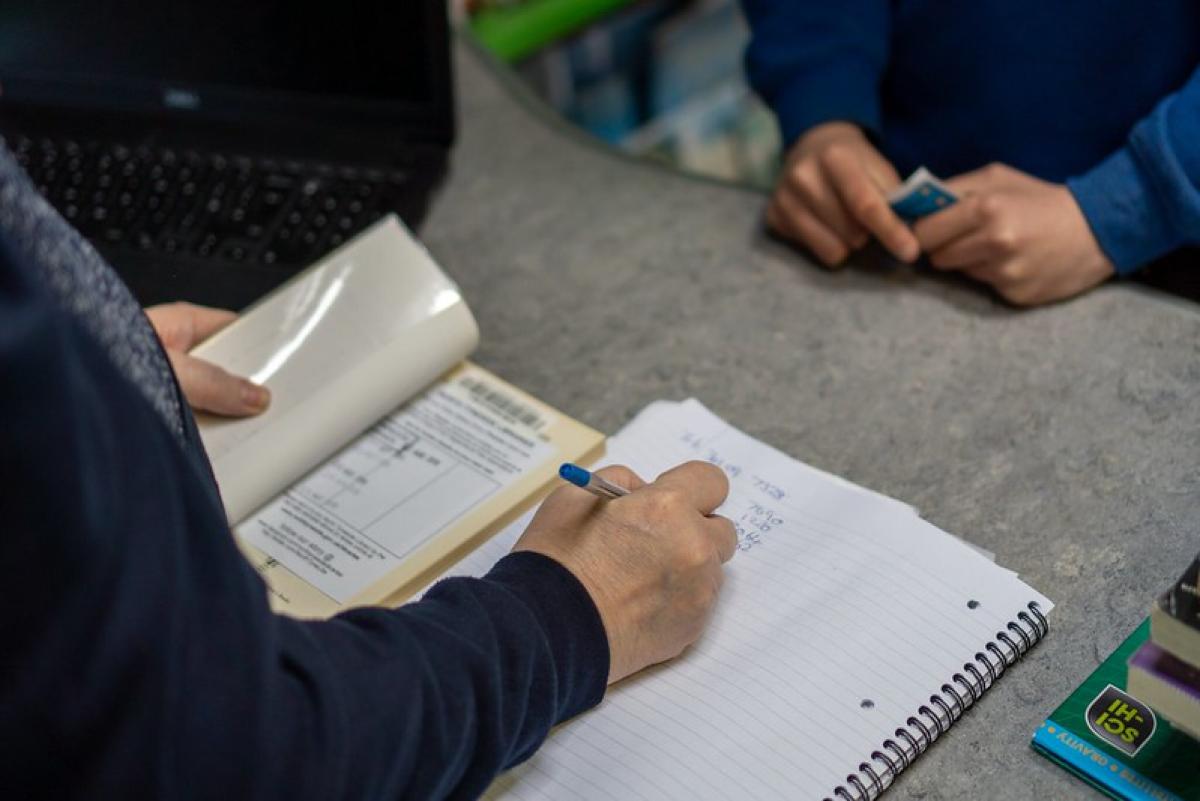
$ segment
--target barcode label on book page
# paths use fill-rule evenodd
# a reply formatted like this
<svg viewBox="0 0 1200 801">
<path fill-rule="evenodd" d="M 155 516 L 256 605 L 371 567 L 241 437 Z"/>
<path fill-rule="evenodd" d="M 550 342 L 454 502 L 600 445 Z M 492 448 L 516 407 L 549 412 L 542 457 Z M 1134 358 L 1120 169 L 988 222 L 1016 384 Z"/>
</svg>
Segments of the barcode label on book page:
<svg viewBox="0 0 1200 801">
<path fill-rule="evenodd" d="M 530 428 L 539 434 L 550 425 L 551 419 L 537 409 L 523 402 L 477 376 L 467 375 L 460 379 L 460 385 L 467 389 L 473 399 L 489 408 L 511 422 L 515 422 Z"/>
</svg>

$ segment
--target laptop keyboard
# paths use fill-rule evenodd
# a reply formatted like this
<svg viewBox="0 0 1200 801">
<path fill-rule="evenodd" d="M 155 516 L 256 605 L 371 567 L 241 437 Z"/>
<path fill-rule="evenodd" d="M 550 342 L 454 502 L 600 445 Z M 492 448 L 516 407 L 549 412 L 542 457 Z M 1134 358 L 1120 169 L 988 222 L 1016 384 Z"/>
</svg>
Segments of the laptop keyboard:
<svg viewBox="0 0 1200 801">
<path fill-rule="evenodd" d="M 404 171 L 349 168 L 310 162 L 281 161 L 168 149 L 132 148 L 120 144 L 17 136 L 7 144 L 42 193 L 70 223 L 99 246 L 164 255 L 187 254 L 198 258 L 295 268 L 314 261 L 401 204 L 411 177 Z"/>
</svg>

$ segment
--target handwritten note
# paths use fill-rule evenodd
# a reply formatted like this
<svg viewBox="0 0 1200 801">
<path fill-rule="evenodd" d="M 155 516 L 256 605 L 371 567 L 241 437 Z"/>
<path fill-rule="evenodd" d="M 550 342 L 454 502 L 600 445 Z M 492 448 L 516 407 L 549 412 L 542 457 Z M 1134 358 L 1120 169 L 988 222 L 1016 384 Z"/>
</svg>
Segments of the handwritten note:
<svg viewBox="0 0 1200 801">
<path fill-rule="evenodd" d="M 627 799 L 826 798 L 877 749 L 1033 600 L 1049 611 L 1051 602 L 965 544 L 925 522 L 908 506 L 807 466 L 737 431 L 695 401 L 652 404 L 610 442 L 608 461 L 627 464 L 648 479 L 682 461 L 700 458 L 722 467 L 730 478 L 731 493 L 719 512 L 735 521 L 739 542 L 716 614 L 705 636 L 678 660 L 642 673 L 612 689 L 601 707 L 559 728 L 530 760 L 501 777 L 487 794 L 492 799 Z M 523 519 L 451 570 L 452 574 L 480 574 L 505 553 L 527 523 Z"/>
</svg>

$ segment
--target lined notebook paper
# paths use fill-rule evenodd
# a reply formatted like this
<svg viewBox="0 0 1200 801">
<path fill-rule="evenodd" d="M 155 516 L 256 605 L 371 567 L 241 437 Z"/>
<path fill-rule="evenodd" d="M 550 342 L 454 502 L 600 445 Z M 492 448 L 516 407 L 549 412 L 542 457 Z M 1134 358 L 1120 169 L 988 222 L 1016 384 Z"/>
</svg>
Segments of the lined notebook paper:
<svg viewBox="0 0 1200 801">
<path fill-rule="evenodd" d="M 606 799 L 875 798 L 1045 633 L 1050 601 L 977 551 L 921 519 L 911 507 L 807 466 L 745 435 L 693 401 L 653 403 L 610 441 L 606 462 L 627 464 L 648 480 L 681 461 L 698 458 L 721 466 L 731 479 L 731 495 L 719 512 L 735 521 L 740 539 L 713 621 L 702 639 L 677 660 L 644 672 L 611 689 L 600 707 L 558 727 L 533 758 L 499 778 L 486 797 L 496 799 Z M 509 550 L 528 520 L 513 525 L 451 570 L 449 575 L 480 575 Z"/>
</svg>

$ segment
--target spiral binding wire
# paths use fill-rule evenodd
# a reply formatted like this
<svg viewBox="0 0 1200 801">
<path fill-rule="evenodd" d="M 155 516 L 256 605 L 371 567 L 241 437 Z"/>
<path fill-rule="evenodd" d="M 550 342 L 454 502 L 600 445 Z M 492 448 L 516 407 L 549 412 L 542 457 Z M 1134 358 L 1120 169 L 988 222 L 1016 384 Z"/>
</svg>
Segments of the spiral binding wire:
<svg viewBox="0 0 1200 801">
<path fill-rule="evenodd" d="M 957 673 L 911 717 L 864 762 L 824 801 L 875 801 L 907 767 L 972 706 L 976 703 L 995 681 L 1048 633 L 1048 622 L 1036 602 L 1029 602 L 1026 611 L 1018 612 L 1017 621 L 1011 622 L 1001 631 Z"/>
</svg>

